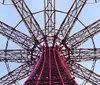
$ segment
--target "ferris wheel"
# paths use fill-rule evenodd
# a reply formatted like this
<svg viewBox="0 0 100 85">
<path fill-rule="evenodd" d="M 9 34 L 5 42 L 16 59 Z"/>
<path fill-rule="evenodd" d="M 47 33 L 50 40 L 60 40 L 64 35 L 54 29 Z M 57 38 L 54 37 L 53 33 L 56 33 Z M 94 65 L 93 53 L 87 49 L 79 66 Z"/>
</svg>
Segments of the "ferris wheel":
<svg viewBox="0 0 100 85">
<path fill-rule="evenodd" d="M 88 0 L 75 0 L 71 1 L 61 0 L 63 1 L 55 0 L 43 0 L 39 2 L 38 0 L 37 1 L 37 3 L 33 0 L 32 3 L 28 3 L 32 1 L 28 0 L 10 0 L 8 1 L 12 4 L 5 4 L 6 0 L 2 0 L 2 6 L 0 6 L 2 9 L 6 7 L 12 9 L 7 11 L 11 12 L 13 7 L 14 8 L 16 9 L 19 15 L 15 14 L 16 15 L 11 15 L 5 14 L 9 19 L 9 23 L 13 23 L 14 21 L 17 23 L 14 27 L 0 20 L 0 34 L 4 37 L 2 38 L 6 37 L 6 40 L 4 48 L 0 50 L 0 62 L 5 64 L 7 70 L 5 71 L 6 75 L 1 72 L 0 71 L 0 75 L 2 75 L 0 79 L 0 85 L 100 85 L 100 74 L 95 72 L 96 66 L 96 64 L 99 63 L 97 66 L 99 67 L 100 53 L 100 48 L 96 46 L 96 42 L 94 38 L 100 31 L 100 19 L 97 20 L 88 25 L 85 25 L 79 17 L 85 8 L 86 5 L 93 6 L 95 3 L 99 4 L 99 0 L 95 0 L 95 2 L 93 3 L 89 3 Z M 35 10 L 33 5 L 31 9 L 31 6 L 28 4 L 34 4 L 39 10 L 39 4 L 41 5 L 42 4 L 43 9 L 40 10 L 35 12 L 32 12 L 32 8 Z M 9 42 L 11 41 L 15 43 L 15 44 L 19 45 L 19 49 L 15 49 L 11 46 L 9 50 Z M 63 6 L 62 7 L 66 8 L 68 4 L 69 2 L 71 6 L 68 6 L 68 11 L 59 10 L 59 5 Z M 90 40 L 91 42 L 92 43 L 88 45 L 92 47 L 90 48 L 89 48 L 82 46 L 85 43 Z M 13 71 L 11 68 L 11 63 L 18 63 L 16 64 L 20 64 L 18 66 L 15 64 Z M 21 20 L 17 19 L 17 17 L 15 16 L 19 16 L 20 14 Z M 24 24 L 26 26 L 27 30 L 27 31 L 23 28 Z M 20 80 L 24 80 L 24 84 L 20 83 Z M 13 16 L 16 18 L 14 19 L 10 20 Z M 89 17 L 93 18 L 91 13 Z M 1 70 L 5 70 L 2 66 Z M 0 39 L 3 44 L 3 39 Z M 21 28 L 18 31 L 17 28 Z M 90 68 L 86 66 L 90 65 Z M 89 22 L 87 18 L 86 18 L 88 23 Z M 74 27 L 76 29 L 73 31 Z M 25 33 L 28 31 L 30 33 Z M 61 1 L 63 4 L 61 5 Z M 62 16 L 62 20 L 60 19 Z M 57 5 L 58 2 L 58 7 Z M 83 17 L 86 15 L 82 16 Z M 81 25 L 76 25 L 79 24 Z"/>
</svg>

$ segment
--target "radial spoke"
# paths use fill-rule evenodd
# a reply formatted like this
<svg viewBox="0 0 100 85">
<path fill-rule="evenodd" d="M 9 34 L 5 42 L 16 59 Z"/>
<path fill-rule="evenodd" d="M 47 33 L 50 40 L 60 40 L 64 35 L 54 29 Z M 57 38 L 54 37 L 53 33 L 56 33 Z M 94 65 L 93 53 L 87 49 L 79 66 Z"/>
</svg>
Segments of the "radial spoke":
<svg viewBox="0 0 100 85">
<path fill-rule="evenodd" d="M 72 53 L 70 55 L 70 60 L 74 61 L 75 62 L 82 62 L 87 61 L 100 60 L 100 48 L 92 49 L 83 49 L 85 48 L 81 49 L 72 50 Z"/>
<path fill-rule="evenodd" d="M 11 62 L 24 63 L 28 63 L 30 60 L 30 58 L 28 58 L 29 54 L 26 50 L 0 50 L 0 62 Z"/>
<path fill-rule="evenodd" d="M 33 40 L 37 43 L 39 43 L 38 38 L 37 40 L 37 36 L 39 39 L 42 37 L 43 33 L 39 25 L 33 16 L 31 12 L 28 7 L 24 1 L 25 0 L 12 0 L 13 4 L 19 13 L 26 26 L 29 31 L 29 32 L 31 35 Z M 41 34 L 42 34 L 42 35 L 41 36 Z M 40 36 L 39 37 L 39 35 L 40 35 Z"/>
<path fill-rule="evenodd" d="M 62 34 L 64 38 L 65 41 L 67 37 L 68 39 L 68 34 L 69 36 L 70 32 L 74 25 L 77 20 L 78 17 L 83 8 L 87 1 L 88 0 L 74 0 L 74 4 L 73 2 L 72 6 L 68 12 L 66 16 L 61 24 L 59 29 L 57 33 L 57 34 L 59 37 L 61 33 Z"/>
<path fill-rule="evenodd" d="M 22 63 L 26 63 L 30 62 L 31 58 L 30 59 L 30 55 L 26 50 L 22 50 L 21 49 L 17 50 L 0 50 L 0 62 L 11 62 Z"/>
<path fill-rule="evenodd" d="M 91 38 L 95 35 L 100 32 L 100 20 L 98 20 L 92 24 L 88 26 L 82 30 L 73 35 L 69 38 L 68 38 L 67 42 L 65 42 L 67 46 L 71 47 L 72 48 L 77 48 L 78 47 L 85 42 L 90 38 Z"/>
<path fill-rule="evenodd" d="M 17 49 L 15 50 L 0 50 L 0 62 L 10 62 L 23 63 L 28 63 L 34 61 L 35 63 L 38 59 L 40 55 L 39 53 L 41 53 L 37 50 L 34 50 L 34 52 L 32 54 L 26 51 L 26 50 Z"/>
<path fill-rule="evenodd" d="M 43 0 L 45 1 L 45 5 L 44 3 L 45 6 L 44 7 L 45 11 L 44 9 L 45 20 L 44 18 L 45 22 L 45 35 L 50 35 L 51 32 L 52 34 L 51 35 L 53 34 L 54 36 L 55 30 L 55 0 L 51 1 L 53 0 Z M 54 33 L 52 33 L 52 32 L 53 32 Z"/>
<path fill-rule="evenodd" d="M 81 65 L 76 63 L 72 63 L 71 66 L 72 75 L 76 76 L 77 77 L 83 79 L 81 80 L 85 80 L 85 81 L 90 83 L 94 85 L 100 85 L 100 75 L 99 75 L 92 71 L 86 68 Z"/>
<path fill-rule="evenodd" d="M 54 36 L 55 34 L 55 26 L 56 22 L 56 18 L 55 14 L 56 16 L 55 7 L 55 0 L 44 0 L 44 6 L 45 4 L 44 9 L 44 17 L 45 31 L 45 35 L 47 35 L 47 39 L 48 43 L 48 45 L 52 44 L 52 40 L 54 40 L 52 38 L 54 37 L 48 37 L 49 36 Z M 50 38 L 52 39 L 49 39 Z"/>
<path fill-rule="evenodd" d="M 32 41 L 30 37 L 29 37 L 23 33 L 20 32 L 6 24 L 0 21 L 0 34 L 1 34 L 9 39 L 10 39 L 14 42 L 21 46 L 21 47 L 25 49 L 29 49 L 33 47 L 34 46 L 34 42 Z"/>
<path fill-rule="evenodd" d="M 0 84 L 3 85 L 9 85 L 13 84 L 18 81 L 27 77 L 28 77 L 34 66 L 35 65 L 30 65 L 24 64 L 20 66 L 14 70 L 7 74 L 1 78 L 0 79 Z"/>
</svg>

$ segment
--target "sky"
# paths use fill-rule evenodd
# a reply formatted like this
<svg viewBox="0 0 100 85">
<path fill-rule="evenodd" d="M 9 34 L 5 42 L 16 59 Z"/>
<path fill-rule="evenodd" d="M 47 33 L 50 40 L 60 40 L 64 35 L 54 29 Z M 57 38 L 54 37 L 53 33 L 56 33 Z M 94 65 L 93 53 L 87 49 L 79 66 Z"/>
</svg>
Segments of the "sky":
<svg viewBox="0 0 100 85">
<path fill-rule="evenodd" d="M 88 0 L 88 1 L 84 8 L 79 17 L 79 20 L 83 21 L 81 22 L 84 23 L 86 27 L 87 26 L 97 20 L 100 19 L 100 2 L 96 3 L 93 2 L 96 0 Z M 0 4 L 0 21 L 1 21 L 13 27 L 17 26 L 16 25 L 21 19 L 18 13 L 14 7 L 13 5 L 4 5 Z M 44 1 L 45 0 L 25 0 L 25 1 L 32 12 L 33 13 L 38 11 L 43 10 L 44 6 L 43 7 Z M 66 12 L 68 12 L 69 8 L 70 8 L 72 3 L 75 0 L 56 0 L 56 9 L 59 10 Z M 65 16 L 65 14 L 57 13 L 56 16 L 56 29 L 58 29 Z M 44 27 L 43 18 L 43 13 L 39 13 L 41 14 L 35 14 L 34 16 L 37 21 L 43 30 Z M 78 22 L 77 21 L 71 33 L 71 35 L 75 33 L 84 28 L 84 26 Z M 30 36 L 27 29 L 26 28 L 23 22 L 16 28 L 16 29 L 22 32 L 23 32 L 29 36 Z M 0 35 L 0 49 L 5 49 L 5 47 L 7 40 L 4 36 Z M 4 63 L 0 63 L 0 77 L 1 77 L 7 73 L 7 71 Z M 89 40 L 80 47 L 78 48 L 93 48 L 93 45 L 91 40 Z M 95 43 L 96 47 L 96 48 L 100 48 L 100 39 L 99 41 L 100 34 L 97 34 L 94 38 Z M 19 49 L 20 47 L 11 41 L 9 41 L 8 49 Z M 98 60 L 95 67 L 95 72 L 99 74 L 100 74 L 99 67 L 100 63 Z M 88 68 L 91 68 L 91 64 L 91 62 L 84 62 L 86 63 L 80 63 L 83 65 Z M 12 64 L 10 62 L 10 67 L 12 71 L 14 69 L 20 65 L 21 64 L 17 65 L 19 64 Z M 10 0 L 5 0 L 5 4 L 12 4 Z M 82 82 L 77 79 L 77 80 L 79 84 L 80 85 Z M 23 84 L 24 80 L 20 82 L 22 83 L 20 84 Z M 4 0 L 0 0 L 1 3 Z M 87 84 L 85 85 L 89 85 L 91 84 Z M 90 63 L 89 65 L 88 63 L 89 63 Z M 14 66 L 16 65 L 16 67 Z"/>
</svg>

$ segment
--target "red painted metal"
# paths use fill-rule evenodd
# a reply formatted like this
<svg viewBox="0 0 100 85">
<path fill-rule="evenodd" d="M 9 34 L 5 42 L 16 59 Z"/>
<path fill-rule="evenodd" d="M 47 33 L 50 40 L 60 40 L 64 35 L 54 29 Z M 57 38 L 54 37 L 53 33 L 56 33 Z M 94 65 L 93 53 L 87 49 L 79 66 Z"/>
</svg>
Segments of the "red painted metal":
<svg viewBox="0 0 100 85">
<path fill-rule="evenodd" d="M 75 81 L 73 77 L 71 75 L 68 70 L 68 67 L 66 67 L 64 61 L 62 61 L 62 59 L 60 57 L 59 52 L 60 54 L 59 47 L 57 46 L 53 48 L 51 47 L 43 47 L 42 50 L 42 54 L 41 59 L 38 64 L 35 70 L 34 71 L 25 83 L 24 85 L 78 85 Z"/>
</svg>

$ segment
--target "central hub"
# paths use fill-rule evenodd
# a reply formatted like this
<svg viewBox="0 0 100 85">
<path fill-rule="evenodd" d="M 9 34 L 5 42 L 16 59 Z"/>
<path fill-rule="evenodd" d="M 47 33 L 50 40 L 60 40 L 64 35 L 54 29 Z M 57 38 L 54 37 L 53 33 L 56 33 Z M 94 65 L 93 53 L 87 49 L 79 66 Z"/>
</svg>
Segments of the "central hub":
<svg viewBox="0 0 100 85">
<path fill-rule="evenodd" d="M 58 52 L 58 54 L 61 50 L 61 47 L 55 46 L 57 47 L 47 47 L 43 46 L 41 50 L 42 50 L 43 54 L 45 52 L 49 53 L 50 52 Z"/>
</svg>

